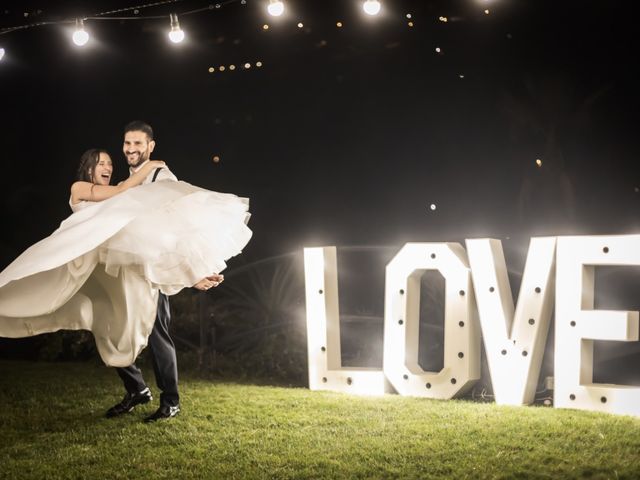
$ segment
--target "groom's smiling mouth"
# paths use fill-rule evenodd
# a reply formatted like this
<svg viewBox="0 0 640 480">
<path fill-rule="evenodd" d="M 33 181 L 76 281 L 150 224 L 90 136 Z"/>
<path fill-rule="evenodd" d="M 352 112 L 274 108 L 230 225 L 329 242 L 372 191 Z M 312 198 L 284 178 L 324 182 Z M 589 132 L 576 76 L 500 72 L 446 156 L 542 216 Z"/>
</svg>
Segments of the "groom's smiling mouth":
<svg viewBox="0 0 640 480">
<path fill-rule="evenodd" d="M 138 162 L 141 157 L 141 153 L 139 152 L 126 152 L 127 159 L 129 163 L 134 165 L 138 163 Z"/>
</svg>

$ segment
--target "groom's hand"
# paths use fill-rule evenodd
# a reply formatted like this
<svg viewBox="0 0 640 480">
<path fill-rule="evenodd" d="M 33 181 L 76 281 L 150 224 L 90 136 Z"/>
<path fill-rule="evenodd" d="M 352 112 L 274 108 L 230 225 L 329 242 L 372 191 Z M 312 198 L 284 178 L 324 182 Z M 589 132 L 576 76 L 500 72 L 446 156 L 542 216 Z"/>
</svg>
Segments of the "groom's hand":
<svg viewBox="0 0 640 480">
<path fill-rule="evenodd" d="M 208 276 L 196 283 L 196 284 L 192 287 L 202 291 L 205 291 L 213 287 L 219 286 L 224 280 L 224 276 L 219 274 L 212 274 L 214 275 Z"/>
</svg>

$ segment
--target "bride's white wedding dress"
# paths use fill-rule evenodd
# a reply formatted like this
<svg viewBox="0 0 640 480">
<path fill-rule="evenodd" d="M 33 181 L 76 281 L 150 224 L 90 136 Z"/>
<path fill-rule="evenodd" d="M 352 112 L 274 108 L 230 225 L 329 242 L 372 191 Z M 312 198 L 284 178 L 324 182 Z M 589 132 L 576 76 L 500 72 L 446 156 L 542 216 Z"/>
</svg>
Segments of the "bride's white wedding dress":
<svg viewBox="0 0 640 480">
<path fill-rule="evenodd" d="M 248 200 L 234 195 L 208 191 L 180 181 L 159 181 L 130 189 L 103 202 L 82 202 L 71 207 L 74 211 L 53 234 L 32 246 L 0 273 L 0 336 L 13 338 L 30 336 L 63 329 L 92 331 L 99 354 L 107 365 L 124 367 L 130 365 L 145 346 L 155 320 L 158 291 L 171 295 L 226 267 L 225 260 L 240 253 L 253 234 L 246 224 L 249 218 Z"/>
</svg>

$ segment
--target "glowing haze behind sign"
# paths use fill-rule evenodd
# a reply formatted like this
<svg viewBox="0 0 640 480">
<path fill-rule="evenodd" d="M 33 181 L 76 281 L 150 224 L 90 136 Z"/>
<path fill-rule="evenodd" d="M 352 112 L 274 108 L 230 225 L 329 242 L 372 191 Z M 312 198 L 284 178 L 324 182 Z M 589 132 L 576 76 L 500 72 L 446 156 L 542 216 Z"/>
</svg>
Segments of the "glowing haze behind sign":
<svg viewBox="0 0 640 480">
<path fill-rule="evenodd" d="M 517 303 L 514 308 L 501 242 L 493 239 L 466 240 L 467 252 L 457 243 L 408 243 L 386 267 L 383 369 L 342 368 L 341 363 L 336 251 L 335 247 L 307 248 L 304 253 L 310 388 L 365 394 L 381 394 L 392 385 L 399 394 L 444 399 L 452 398 L 469 389 L 480 378 L 480 329 L 483 336 L 496 403 L 522 406 L 533 402 L 554 302 L 554 279 L 556 296 L 555 406 L 640 415 L 640 388 L 625 385 L 593 384 L 593 340 L 637 341 L 639 337 L 638 312 L 594 310 L 594 267 L 608 265 L 640 265 L 640 235 L 532 238 Z M 426 270 L 439 271 L 445 279 L 444 368 L 438 372 L 426 372 L 418 364 L 420 278 Z"/>
</svg>

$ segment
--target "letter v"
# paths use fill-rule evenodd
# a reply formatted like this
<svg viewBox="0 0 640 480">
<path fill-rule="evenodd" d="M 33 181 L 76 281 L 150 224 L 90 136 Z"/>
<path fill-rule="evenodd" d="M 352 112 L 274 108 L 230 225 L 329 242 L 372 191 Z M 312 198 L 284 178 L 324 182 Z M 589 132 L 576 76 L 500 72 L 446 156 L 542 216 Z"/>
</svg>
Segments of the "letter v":
<svg viewBox="0 0 640 480">
<path fill-rule="evenodd" d="M 554 272 L 556 237 L 539 237 L 531 239 L 515 312 L 501 241 L 493 239 L 467 239 L 466 243 L 484 342 L 496 403 L 500 404 L 517 405 L 533 403 L 551 317 L 554 295 Z"/>
</svg>

